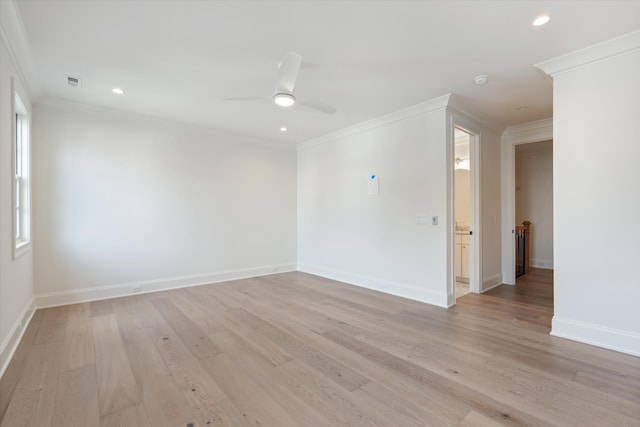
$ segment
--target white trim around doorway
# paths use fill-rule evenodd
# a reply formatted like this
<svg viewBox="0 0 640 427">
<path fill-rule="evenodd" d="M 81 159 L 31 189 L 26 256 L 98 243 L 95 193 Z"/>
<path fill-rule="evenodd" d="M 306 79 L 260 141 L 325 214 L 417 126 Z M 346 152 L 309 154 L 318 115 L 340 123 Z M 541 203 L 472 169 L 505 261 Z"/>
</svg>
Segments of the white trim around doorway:
<svg viewBox="0 0 640 427">
<path fill-rule="evenodd" d="M 503 133 L 501 139 L 501 153 L 502 183 L 501 187 L 502 197 L 502 231 L 501 235 L 502 241 L 502 280 L 504 284 L 515 285 L 515 250 L 513 234 L 515 229 L 515 145 L 552 140 L 553 136 L 553 122 L 551 118 L 536 121 L 508 127 Z"/>
<path fill-rule="evenodd" d="M 474 120 L 455 110 L 449 108 L 450 116 L 448 135 L 447 159 L 448 183 L 448 194 L 449 214 L 447 231 L 449 267 L 448 295 L 448 307 L 455 305 L 455 285 L 456 279 L 454 258 L 455 242 L 454 238 L 455 230 L 453 214 L 454 210 L 454 162 L 455 128 L 459 128 L 470 134 L 469 148 L 470 152 L 471 200 L 472 211 L 470 225 L 470 229 L 473 233 L 471 255 L 469 259 L 470 283 L 470 293 L 481 293 L 483 288 L 482 277 L 482 231 L 481 226 L 482 222 L 481 169 L 480 149 L 481 145 L 482 129 Z"/>
</svg>

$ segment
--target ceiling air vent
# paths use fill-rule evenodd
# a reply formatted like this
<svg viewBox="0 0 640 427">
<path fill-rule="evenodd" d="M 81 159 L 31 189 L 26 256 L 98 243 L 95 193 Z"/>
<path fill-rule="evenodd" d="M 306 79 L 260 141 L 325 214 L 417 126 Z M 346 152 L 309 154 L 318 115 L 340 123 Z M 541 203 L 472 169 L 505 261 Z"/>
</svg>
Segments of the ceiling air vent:
<svg viewBox="0 0 640 427">
<path fill-rule="evenodd" d="M 80 78 L 67 75 L 67 82 L 69 86 L 75 87 L 79 87 L 81 82 Z"/>
</svg>

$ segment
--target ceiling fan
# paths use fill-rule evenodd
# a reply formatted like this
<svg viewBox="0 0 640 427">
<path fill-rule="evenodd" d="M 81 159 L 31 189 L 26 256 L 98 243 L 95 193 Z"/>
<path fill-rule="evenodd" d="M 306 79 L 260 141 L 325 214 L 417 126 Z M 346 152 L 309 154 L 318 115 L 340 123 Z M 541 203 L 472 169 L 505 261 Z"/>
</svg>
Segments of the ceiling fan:
<svg viewBox="0 0 640 427">
<path fill-rule="evenodd" d="M 225 98 L 226 101 L 242 101 L 257 100 L 272 99 L 275 104 L 282 107 L 289 107 L 297 103 L 306 107 L 320 111 L 324 113 L 332 115 L 337 111 L 334 107 L 316 100 L 304 99 L 298 99 L 294 94 L 294 90 L 297 77 L 302 61 L 302 57 L 298 53 L 292 52 L 288 52 L 280 65 L 278 75 L 275 91 L 273 97 L 247 97 Z"/>
</svg>

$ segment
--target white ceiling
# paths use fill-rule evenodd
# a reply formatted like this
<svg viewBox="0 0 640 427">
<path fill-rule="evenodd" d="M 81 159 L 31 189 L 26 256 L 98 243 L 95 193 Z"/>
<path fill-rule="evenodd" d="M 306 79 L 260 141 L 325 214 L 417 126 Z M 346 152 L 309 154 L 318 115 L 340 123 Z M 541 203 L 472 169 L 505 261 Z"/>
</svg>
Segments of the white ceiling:
<svg viewBox="0 0 640 427">
<path fill-rule="evenodd" d="M 278 1 L 177 1 L 17 0 L 38 73 L 41 100 L 52 97 L 172 119 L 292 144 L 334 131 L 451 92 L 485 116 L 504 126 L 550 117 L 552 105 L 551 80 L 532 65 L 640 28 L 640 1 Z M 333 117 L 298 105 L 285 110 L 269 101 L 231 102 L 223 98 L 273 94 L 278 64 L 288 50 L 301 53 L 303 60 L 296 87 L 296 96 L 319 99 L 339 109 Z M 546 26 L 535 28 L 530 23 L 540 13 L 548 13 L 552 19 Z M 81 89 L 67 86 L 66 74 L 82 77 Z M 489 83 L 478 87 L 473 81 L 474 75 L 489 74 Z M 117 85 L 127 92 L 121 97 L 110 92 Z M 289 132 L 279 132 L 280 126 L 288 126 Z M 528 106 L 527 111 L 516 111 L 519 106 Z"/>
</svg>

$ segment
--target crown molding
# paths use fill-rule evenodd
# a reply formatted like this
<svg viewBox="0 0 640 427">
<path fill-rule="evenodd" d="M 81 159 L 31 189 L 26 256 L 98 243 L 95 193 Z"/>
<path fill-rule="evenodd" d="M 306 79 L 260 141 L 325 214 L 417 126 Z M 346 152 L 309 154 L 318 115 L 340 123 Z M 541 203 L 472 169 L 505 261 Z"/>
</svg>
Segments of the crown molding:
<svg viewBox="0 0 640 427">
<path fill-rule="evenodd" d="M 325 143 L 330 142 L 385 125 L 398 121 L 419 115 L 446 109 L 451 97 L 450 93 L 422 103 L 411 106 L 391 113 L 332 132 L 297 144 L 297 150 L 299 151 L 308 149 Z"/>
<path fill-rule="evenodd" d="M 520 144 L 548 140 L 553 140 L 553 119 L 551 118 L 544 119 L 520 124 L 507 127 L 502 134 L 502 142 L 506 144 Z"/>
<path fill-rule="evenodd" d="M 36 70 L 31 52 L 31 48 L 28 41 L 21 16 L 15 0 L 0 1 L 0 40 L 2 40 L 7 48 L 9 56 L 17 72 L 19 78 L 31 102 L 41 94 L 41 89 L 36 76 Z"/>
<path fill-rule="evenodd" d="M 557 75 L 600 62 L 610 60 L 622 56 L 634 53 L 640 52 L 640 30 L 632 32 L 564 55 L 551 59 L 534 65 L 552 77 Z"/>
</svg>

